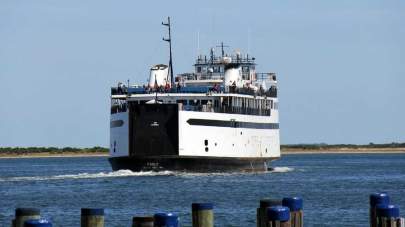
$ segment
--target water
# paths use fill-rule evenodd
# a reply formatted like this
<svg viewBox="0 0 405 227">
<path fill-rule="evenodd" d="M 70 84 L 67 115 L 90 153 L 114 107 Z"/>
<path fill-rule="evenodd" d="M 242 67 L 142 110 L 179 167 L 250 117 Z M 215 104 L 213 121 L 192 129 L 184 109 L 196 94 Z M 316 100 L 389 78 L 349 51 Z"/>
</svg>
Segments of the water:
<svg viewBox="0 0 405 227">
<path fill-rule="evenodd" d="M 157 173 L 150 172 L 138 173 L 126 171 L 111 172 L 106 157 L 54 158 L 0 159 L 0 226 L 9 226 L 16 207 L 39 207 L 42 215 L 52 220 L 55 226 L 80 226 L 80 207 L 99 207 L 106 208 L 106 226 L 130 226 L 133 215 L 151 214 L 161 211 L 171 211 L 180 214 L 182 226 L 190 226 L 191 202 L 207 201 L 215 203 L 215 218 L 216 226 L 239 226 L 244 227 L 255 226 L 256 210 L 260 198 L 266 197 L 281 198 L 285 196 L 301 196 L 304 200 L 304 218 L 305 226 L 368 226 L 368 195 L 373 192 L 384 191 L 389 193 L 394 203 L 403 208 L 402 216 L 405 214 L 405 154 L 355 154 L 351 155 L 339 154 L 313 155 L 284 155 L 282 159 L 272 163 L 276 170 L 266 173 L 191 174 L 168 171 Z"/>
</svg>

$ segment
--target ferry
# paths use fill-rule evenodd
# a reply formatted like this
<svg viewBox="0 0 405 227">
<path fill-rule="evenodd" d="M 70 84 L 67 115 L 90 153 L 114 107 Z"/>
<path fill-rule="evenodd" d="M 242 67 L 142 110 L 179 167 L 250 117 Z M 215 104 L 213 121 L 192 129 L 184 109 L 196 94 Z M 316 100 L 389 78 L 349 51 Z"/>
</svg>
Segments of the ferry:
<svg viewBox="0 0 405 227">
<path fill-rule="evenodd" d="M 173 75 L 173 67 L 170 17 L 168 21 L 162 24 L 168 27 L 168 38 L 163 40 L 169 43 L 169 64 L 157 64 L 151 67 L 148 83 L 143 85 L 133 85 L 121 83 L 111 88 L 110 143 L 109 161 L 113 170 L 150 171 L 186 171 L 201 172 L 246 171 L 265 171 L 269 169 L 270 161 L 280 158 L 279 120 L 277 89 L 277 81 L 275 73 L 258 73 L 254 57 L 237 51 L 231 54 L 226 54 L 225 47 L 221 42 L 220 55 L 212 48 L 209 55 L 199 55 L 194 62 L 194 72 Z"/>
</svg>

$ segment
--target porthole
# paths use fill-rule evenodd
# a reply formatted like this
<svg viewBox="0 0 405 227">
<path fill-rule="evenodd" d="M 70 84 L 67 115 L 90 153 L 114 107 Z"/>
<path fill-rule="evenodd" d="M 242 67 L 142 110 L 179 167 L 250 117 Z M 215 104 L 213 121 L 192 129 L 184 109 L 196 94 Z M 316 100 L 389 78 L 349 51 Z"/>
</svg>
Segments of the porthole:
<svg viewBox="0 0 405 227">
<path fill-rule="evenodd" d="M 208 146 L 208 140 L 206 140 L 208 139 L 204 140 L 204 145 L 207 146 Z"/>
<path fill-rule="evenodd" d="M 207 147 L 205 147 L 205 151 L 208 152 L 209 150 L 209 148 Z"/>
</svg>

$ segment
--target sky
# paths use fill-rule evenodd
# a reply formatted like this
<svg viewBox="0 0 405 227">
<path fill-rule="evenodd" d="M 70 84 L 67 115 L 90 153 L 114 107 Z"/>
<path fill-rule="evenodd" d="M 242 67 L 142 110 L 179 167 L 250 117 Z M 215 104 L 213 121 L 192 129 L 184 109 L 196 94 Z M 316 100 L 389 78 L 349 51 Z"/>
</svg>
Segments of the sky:
<svg viewBox="0 0 405 227">
<path fill-rule="evenodd" d="M 281 144 L 310 143 L 351 143 L 355 144 L 405 142 L 405 1 L 339 0 L 217 1 L 213 0 L 197 1 L 142 1 L 72 0 L 66 1 L 40 0 L 36 1 L 2 0 L 0 4 L 0 146 L 70 146 L 74 147 L 109 146 L 109 123 L 110 87 L 128 79 L 133 83 L 145 84 L 151 64 L 168 63 L 168 46 L 161 38 L 167 33 L 161 23 L 170 15 L 172 22 L 173 56 L 174 73 L 190 72 L 197 53 L 208 53 L 209 48 L 218 45 L 221 41 L 230 46 L 229 52 L 238 50 L 256 57 L 257 71 L 277 73 L 279 85 Z"/>
</svg>

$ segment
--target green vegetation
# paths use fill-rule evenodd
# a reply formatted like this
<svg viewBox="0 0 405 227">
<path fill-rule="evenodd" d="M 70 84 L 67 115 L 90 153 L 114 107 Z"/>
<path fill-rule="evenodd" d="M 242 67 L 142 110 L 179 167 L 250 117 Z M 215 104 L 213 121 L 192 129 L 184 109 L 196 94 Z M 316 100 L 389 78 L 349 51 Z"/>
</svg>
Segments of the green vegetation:
<svg viewBox="0 0 405 227">
<path fill-rule="evenodd" d="M 91 148 L 82 148 L 66 147 L 62 148 L 52 147 L 0 147 L 0 155 L 19 155 L 42 154 L 53 154 L 57 155 L 70 154 L 92 154 L 90 153 L 98 154 L 103 153 L 108 154 L 108 148 L 100 147 L 96 146 Z M 355 149 L 386 149 L 405 148 L 405 143 L 397 143 L 377 144 L 371 143 L 363 145 L 347 144 L 329 144 L 321 143 L 319 144 L 299 144 L 285 145 L 281 145 L 281 149 L 284 150 L 294 149 L 295 150 L 326 150 Z"/>
<path fill-rule="evenodd" d="M 377 149 L 398 148 L 405 148 L 405 143 L 398 143 L 392 142 L 394 143 L 381 144 L 377 144 L 371 143 L 362 145 L 350 144 L 327 144 L 323 143 L 317 144 L 303 144 L 285 145 L 281 145 L 281 149 L 291 149 L 312 150 L 318 150 L 339 149 Z"/>
<path fill-rule="evenodd" d="M 108 153 L 108 148 L 101 147 L 95 146 L 97 147 L 87 148 L 78 148 L 66 147 L 62 148 L 52 147 L 0 147 L 0 155 L 15 155 L 34 154 L 55 154 L 74 153 L 78 153 L 76 154 L 85 153 Z"/>
</svg>

